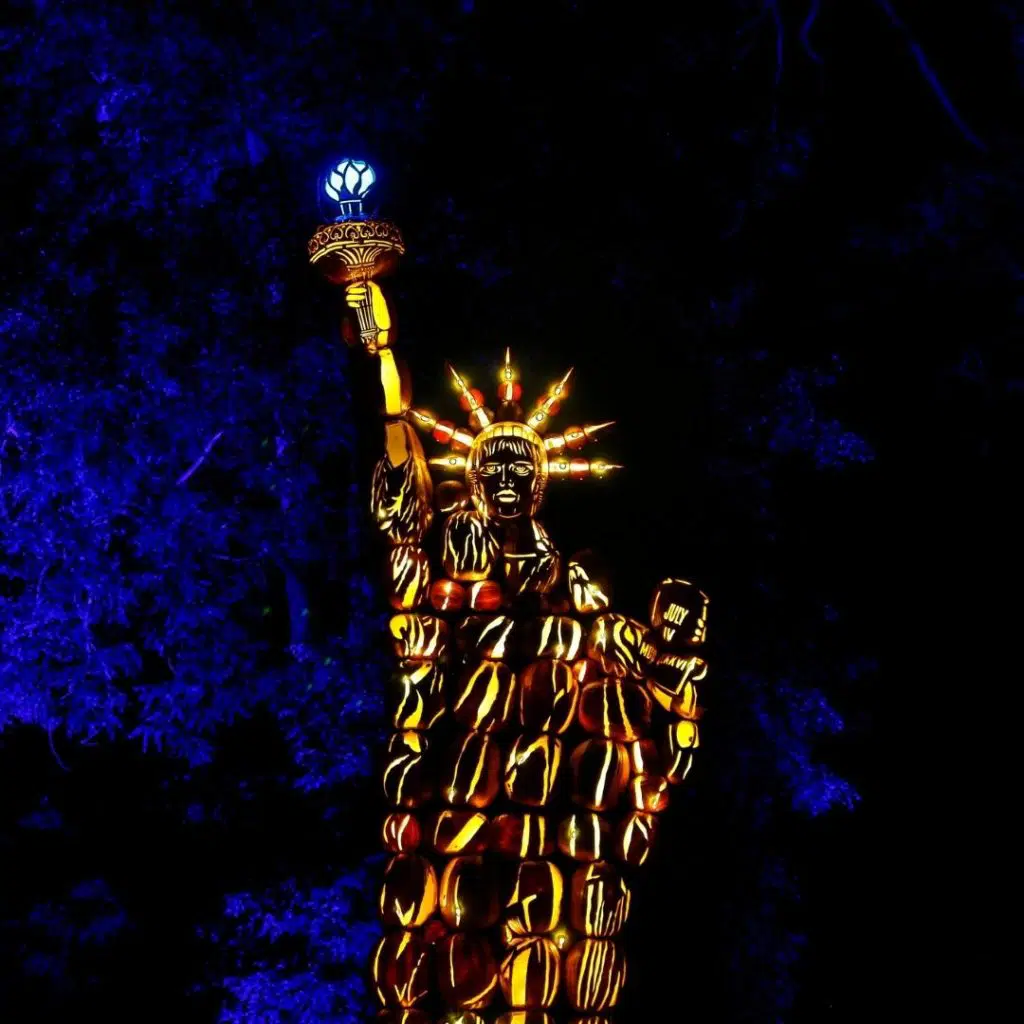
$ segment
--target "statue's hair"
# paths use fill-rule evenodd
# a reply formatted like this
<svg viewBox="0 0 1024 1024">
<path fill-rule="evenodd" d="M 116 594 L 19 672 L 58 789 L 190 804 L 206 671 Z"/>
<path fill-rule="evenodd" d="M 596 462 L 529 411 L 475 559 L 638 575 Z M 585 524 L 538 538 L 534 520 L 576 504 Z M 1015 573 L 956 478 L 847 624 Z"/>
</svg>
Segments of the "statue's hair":
<svg viewBox="0 0 1024 1024">
<path fill-rule="evenodd" d="M 479 478 L 480 467 L 487 457 L 503 451 L 510 451 L 532 461 L 536 470 L 533 485 L 533 492 L 529 514 L 533 517 L 541 503 L 548 480 L 548 469 L 547 452 L 542 437 L 527 424 L 509 421 L 489 424 L 475 437 L 467 459 L 466 478 L 474 504 L 481 514 L 486 515 L 486 507 Z"/>
<path fill-rule="evenodd" d="M 507 451 L 535 462 L 536 451 L 525 438 L 517 437 L 496 436 L 488 439 L 482 446 L 481 457 L 485 459 L 490 456 Z"/>
</svg>

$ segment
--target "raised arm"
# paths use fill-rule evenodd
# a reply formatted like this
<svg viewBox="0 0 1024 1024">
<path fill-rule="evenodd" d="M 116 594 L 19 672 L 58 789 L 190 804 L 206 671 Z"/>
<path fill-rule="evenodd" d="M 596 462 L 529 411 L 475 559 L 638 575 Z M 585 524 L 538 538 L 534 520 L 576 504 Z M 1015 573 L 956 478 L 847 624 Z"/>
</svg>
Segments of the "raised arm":
<svg viewBox="0 0 1024 1024">
<path fill-rule="evenodd" d="M 372 485 L 371 508 L 376 524 L 392 546 L 419 545 L 432 519 L 432 497 L 430 473 L 419 439 L 404 417 L 411 404 L 411 388 L 407 370 L 395 356 L 393 319 L 385 296 L 375 281 L 367 280 L 349 284 L 346 288 L 346 303 L 358 316 L 364 351 L 376 362 L 380 389 L 380 405 L 384 418 L 384 454 L 375 466 Z M 398 607 L 412 607 L 410 595 L 398 601 Z M 412 564 L 406 559 L 396 559 L 406 565 Z M 400 584 L 392 573 L 392 584 Z"/>
</svg>

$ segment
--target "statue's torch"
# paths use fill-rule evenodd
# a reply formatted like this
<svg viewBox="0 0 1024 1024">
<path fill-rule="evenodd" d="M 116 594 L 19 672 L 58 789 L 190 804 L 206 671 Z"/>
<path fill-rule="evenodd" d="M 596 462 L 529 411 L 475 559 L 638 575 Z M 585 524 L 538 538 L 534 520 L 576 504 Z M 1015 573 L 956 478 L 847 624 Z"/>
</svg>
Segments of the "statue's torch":
<svg viewBox="0 0 1024 1024">
<path fill-rule="evenodd" d="M 309 259 L 331 283 L 347 285 L 372 281 L 385 276 L 394 269 L 405 248 L 401 234 L 395 223 L 366 216 L 362 202 L 376 180 L 374 170 L 366 161 L 346 159 L 339 162 L 323 180 L 322 197 L 338 209 L 334 221 L 320 226 L 308 242 Z M 355 304 L 360 340 L 370 354 L 377 353 L 379 329 L 373 314 L 368 288 L 365 301 Z"/>
</svg>

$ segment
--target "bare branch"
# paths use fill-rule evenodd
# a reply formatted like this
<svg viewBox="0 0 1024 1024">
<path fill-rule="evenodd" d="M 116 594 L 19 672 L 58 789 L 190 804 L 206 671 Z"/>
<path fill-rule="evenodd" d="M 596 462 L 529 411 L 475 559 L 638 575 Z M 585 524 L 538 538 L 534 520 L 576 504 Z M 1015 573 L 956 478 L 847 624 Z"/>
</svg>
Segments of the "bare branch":
<svg viewBox="0 0 1024 1024">
<path fill-rule="evenodd" d="M 783 59 L 784 27 L 778 5 L 777 0 L 770 0 L 770 5 L 772 10 L 776 33 L 776 69 L 774 83 L 776 88 L 780 85 L 783 72 Z"/>
<path fill-rule="evenodd" d="M 818 64 L 822 64 L 822 58 L 814 49 L 810 40 L 810 33 L 814 25 L 820 11 L 820 6 L 821 0 L 812 0 L 806 17 L 801 27 L 800 34 L 800 39 L 803 46 L 808 55 Z"/>
<path fill-rule="evenodd" d="M 771 130 L 773 134 L 777 130 L 778 112 L 778 90 L 782 79 L 783 67 L 784 26 L 777 0 L 767 0 L 767 4 L 772 13 L 775 28 L 776 46 L 776 66 L 773 87 L 772 113 Z"/>
<path fill-rule="evenodd" d="M 734 69 L 745 59 L 755 44 L 758 33 L 754 31 L 760 28 L 767 14 L 766 7 L 762 7 L 757 15 L 748 20 L 736 30 L 735 35 L 738 40 L 742 40 L 748 36 L 752 36 L 751 41 L 746 43 L 737 53 L 733 65 Z"/>
<path fill-rule="evenodd" d="M 947 114 L 967 141 L 981 151 L 987 151 L 987 147 L 979 137 L 973 133 L 956 109 L 933 69 L 929 65 L 924 51 L 911 34 L 907 26 L 895 11 L 888 0 L 875 0 L 876 5 L 883 11 L 891 23 L 904 37 L 909 49 L 914 57 L 922 74 Z"/>
<path fill-rule="evenodd" d="M 35 598 L 35 606 L 38 611 L 41 599 L 41 589 L 46 575 L 53 566 L 54 562 L 47 562 L 42 569 L 38 577 Z"/>
<path fill-rule="evenodd" d="M 60 757 L 56 749 L 53 736 L 53 726 L 51 722 L 47 728 L 48 741 L 50 750 L 58 765 L 66 772 L 70 771 L 70 770 Z"/>
<path fill-rule="evenodd" d="M 222 430 L 217 432 L 206 445 L 203 451 L 191 466 L 177 479 L 176 484 L 181 485 L 187 482 L 194 473 L 196 472 L 225 431 Z"/>
</svg>

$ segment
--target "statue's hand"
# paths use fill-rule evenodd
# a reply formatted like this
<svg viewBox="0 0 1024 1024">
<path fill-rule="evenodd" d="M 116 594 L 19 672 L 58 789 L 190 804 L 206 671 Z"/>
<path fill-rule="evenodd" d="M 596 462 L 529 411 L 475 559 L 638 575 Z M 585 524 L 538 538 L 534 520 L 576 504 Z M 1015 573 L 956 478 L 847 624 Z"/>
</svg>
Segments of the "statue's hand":
<svg viewBox="0 0 1024 1024">
<path fill-rule="evenodd" d="M 378 285 L 372 280 L 350 283 L 345 290 L 346 304 L 357 313 L 361 335 L 366 346 L 373 352 L 388 347 L 392 325 L 392 320 L 386 299 Z"/>
<path fill-rule="evenodd" d="M 348 284 L 345 289 L 345 295 L 346 301 L 350 308 L 356 309 L 366 305 L 369 301 L 371 282 L 360 281 Z"/>
</svg>

